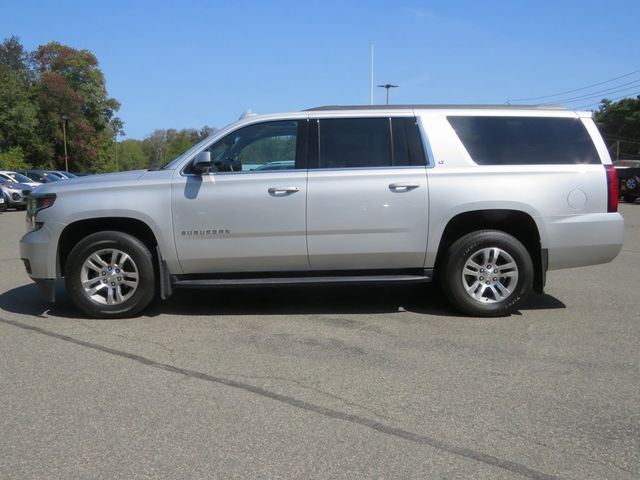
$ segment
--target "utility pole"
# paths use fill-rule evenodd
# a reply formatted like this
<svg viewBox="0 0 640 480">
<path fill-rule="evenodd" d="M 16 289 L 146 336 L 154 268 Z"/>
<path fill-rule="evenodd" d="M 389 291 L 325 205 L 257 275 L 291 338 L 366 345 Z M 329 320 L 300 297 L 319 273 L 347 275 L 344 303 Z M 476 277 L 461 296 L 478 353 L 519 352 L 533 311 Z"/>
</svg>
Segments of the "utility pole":
<svg viewBox="0 0 640 480">
<path fill-rule="evenodd" d="M 374 105 L 374 44 L 372 41 L 370 44 L 371 56 L 371 60 L 370 65 L 371 69 L 370 74 L 370 105 Z"/>
<path fill-rule="evenodd" d="M 386 105 L 389 105 L 389 92 L 391 88 L 397 88 L 400 86 L 388 83 L 387 84 L 379 85 L 378 86 L 378 87 L 387 89 L 386 90 Z"/>
<path fill-rule="evenodd" d="M 62 120 L 63 134 L 64 149 L 65 167 L 65 171 L 69 171 L 68 168 L 68 159 L 67 150 L 66 129 L 66 123 L 68 118 L 66 114 L 62 114 L 61 116 Z"/>
</svg>

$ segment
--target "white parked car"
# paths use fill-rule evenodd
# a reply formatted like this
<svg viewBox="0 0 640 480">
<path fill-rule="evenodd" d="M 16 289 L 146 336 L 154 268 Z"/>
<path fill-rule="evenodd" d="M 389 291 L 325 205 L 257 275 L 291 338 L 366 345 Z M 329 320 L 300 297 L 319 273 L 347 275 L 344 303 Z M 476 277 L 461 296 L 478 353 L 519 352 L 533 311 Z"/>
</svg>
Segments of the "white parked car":
<svg viewBox="0 0 640 480">
<path fill-rule="evenodd" d="M 0 171 L 0 177 L 8 181 L 30 186 L 30 187 L 34 188 L 42 184 L 33 180 L 23 174 L 11 171 Z"/>
</svg>

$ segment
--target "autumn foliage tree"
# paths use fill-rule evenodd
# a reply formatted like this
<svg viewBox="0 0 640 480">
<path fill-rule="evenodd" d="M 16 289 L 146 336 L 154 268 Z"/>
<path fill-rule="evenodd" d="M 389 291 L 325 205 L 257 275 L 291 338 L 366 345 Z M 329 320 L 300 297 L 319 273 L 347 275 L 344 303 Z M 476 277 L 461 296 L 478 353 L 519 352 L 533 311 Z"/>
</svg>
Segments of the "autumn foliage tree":
<svg viewBox="0 0 640 480">
<path fill-rule="evenodd" d="M 113 144 L 114 135 L 122 130 L 122 123 L 115 115 L 120 106 L 115 99 L 108 97 L 103 74 L 94 55 L 86 50 L 78 50 L 54 41 L 39 47 L 32 53 L 25 52 L 17 37 L 11 37 L 0 44 L 0 153 L 18 148 L 24 153 L 26 162 L 34 166 L 64 169 L 64 144 L 62 122 L 66 121 L 69 170 L 109 171 L 109 146 Z"/>
<path fill-rule="evenodd" d="M 134 169 L 162 166 L 216 130 L 206 126 L 201 129 L 157 129 L 143 140 L 129 139 L 116 143 L 117 137 L 124 134 L 122 120 L 116 116 L 121 104 L 107 93 L 104 75 L 94 54 L 87 50 L 78 50 L 55 41 L 40 46 L 33 52 L 26 51 L 15 35 L 0 43 L 0 168 L 9 170 L 25 168 L 65 169 L 63 122 L 66 132 L 69 171 L 106 172 L 118 169 Z"/>
</svg>

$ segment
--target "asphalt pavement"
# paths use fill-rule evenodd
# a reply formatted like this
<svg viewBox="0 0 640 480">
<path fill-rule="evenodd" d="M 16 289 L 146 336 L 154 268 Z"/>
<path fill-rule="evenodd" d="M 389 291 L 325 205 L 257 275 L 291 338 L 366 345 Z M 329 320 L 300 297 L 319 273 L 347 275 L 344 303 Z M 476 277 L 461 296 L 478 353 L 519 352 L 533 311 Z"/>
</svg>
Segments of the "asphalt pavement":
<svg viewBox="0 0 640 480">
<path fill-rule="evenodd" d="M 546 295 L 533 295 L 519 313 L 507 318 L 485 319 L 463 317 L 450 308 L 432 286 L 296 288 L 180 291 L 169 301 L 156 303 L 142 318 L 121 320 L 86 320 L 71 304 L 59 284 L 59 302 L 51 306 L 42 300 L 19 260 L 18 241 L 25 229 L 24 212 L 0 213 L 0 479 L 14 479 L 460 479 L 640 479 L 640 203 L 620 206 L 626 224 L 625 244 L 618 258 L 611 264 L 549 272 Z"/>
</svg>

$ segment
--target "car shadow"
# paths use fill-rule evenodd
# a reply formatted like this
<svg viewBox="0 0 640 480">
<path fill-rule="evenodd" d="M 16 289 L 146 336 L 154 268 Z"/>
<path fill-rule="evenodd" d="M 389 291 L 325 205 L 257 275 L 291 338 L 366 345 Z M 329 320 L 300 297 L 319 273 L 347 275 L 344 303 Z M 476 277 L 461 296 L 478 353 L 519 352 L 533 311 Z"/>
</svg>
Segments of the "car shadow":
<svg viewBox="0 0 640 480">
<path fill-rule="evenodd" d="M 434 285 L 352 286 L 236 288 L 230 289 L 178 289 L 168 301 L 155 300 L 143 316 L 152 317 L 164 314 L 179 316 L 214 315 L 274 315 L 297 314 L 374 314 L 404 311 L 427 315 L 454 317 L 466 317 L 448 305 L 438 287 Z M 38 317 L 86 318 L 73 304 L 66 293 L 62 281 L 56 283 L 56 303 L 52 304 L 42 299 L 36 284 L 27 284 L 0 294 L 0 308 L 9 312 Z M 528 310 L 548 310 L 566 308 L 565 304 L 551 295 L 532 294 L 516 315 Z"/>
</svg>

